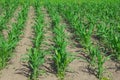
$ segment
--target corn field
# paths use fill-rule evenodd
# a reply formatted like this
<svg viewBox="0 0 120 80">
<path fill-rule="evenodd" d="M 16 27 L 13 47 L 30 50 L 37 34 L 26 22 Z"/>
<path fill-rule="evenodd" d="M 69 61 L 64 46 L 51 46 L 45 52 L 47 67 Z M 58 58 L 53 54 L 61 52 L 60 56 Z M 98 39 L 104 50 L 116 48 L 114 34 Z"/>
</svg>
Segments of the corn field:
<svg viewBox="0 0 120 80">
<path fill-rule="evenodd" d="M 120 20 L 120 1 L 118 0 L 60 0 L 1 0 L 0 3 L 0 74 L 0 80 L 119 80 L 120 78 Z"/>
</svg>

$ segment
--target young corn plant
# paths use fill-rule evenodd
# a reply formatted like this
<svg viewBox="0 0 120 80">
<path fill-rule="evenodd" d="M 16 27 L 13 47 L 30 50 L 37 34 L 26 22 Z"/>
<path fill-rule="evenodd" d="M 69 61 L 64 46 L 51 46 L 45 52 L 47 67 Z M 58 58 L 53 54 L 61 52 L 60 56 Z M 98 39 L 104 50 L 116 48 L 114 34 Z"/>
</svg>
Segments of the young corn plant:
<svg viewBox="0 0 120 80">
<path fill-rule="evenodd" d="M 83 42 L 81 44 L 86 48 L 88 48 L 91 44 L 92 43 L 91 40 L 92 32 L 94 27 L 92 26 L 94 25 L 90 25 L 89 28 L 85 28 L 85 26 L 77 26 L 75 30 L 76 30 L 76 34 L 79 36 L 80 40 L 81 41 Z"/>
<path fill-rule="evenodd" d="M 35 43 L 34 47 L 38 48 L 38 50 L 41 44 L 41 42 L 43 38 L 43 25 L 44 27 L 43 22 L 43 15 L 39 15 L 43 13 L 40 12 L 40 9 L 42 8 L 36 7 L 36 11 L 37 15 L 36 23 L 37 23 L 34 28 L 36 37 L 35 36 L 34 43 Z"/>
<path fill-rule="evenodd" d="M 5 25 L 9 20 L 12 16 L 13 14 L 13 13 L 18 6 L 18 1 L 15 1 L 13 2 L 5 0 L 4 6 L 5 10 L 5 15 L 4 16 L 0 21 L 0 31 L 2 31 L 5 27 L 6 29 L 6 25 Z M 15 3 L 17 4 L 14 4 Z"/>
<path fill-rule="evenodd" d="M 93 68 L 94 69 L 94 71 L 96 71 L 94 72 L 96 75 L 101 80 L 104 76 L 103 74 L 105 70 L 104 66 L 103 66 L 106 61 L 107 60 L 109 59 L 109 57 L 106 57 L 99 51 L 98 48 L 96 48 L 92 46 L 89 47 L 89 56 L 90 57 L 88 61 L 89 61 L 91 68 Z M 96 73 L 95 72 L 96 72 Z"/>
<path fill-rule="evenodd" d="M 118 60 L 119 62 L 120 58 L 120 37 L 119 33 L 114 31 L 114 26 L 112 29 L 112 26 L 110 30 L 109 28 L 109 33 L 107 38 L 109 45 L 110 43 L 110 47 L 112 50 L 112 54 L 113 52 L 112 56 L 116 58 L 116 60 Z"/>
<path fill-rule="evenodd" d="M 65 72 L 67 67 L 70 62 L 70 58 L 69 58 L 67 53 L 66 50 L 67 42 L 66 44 L 64 31 L 63 28 L 64 30 L 63 26 L 56 26 L 54 30 L 55 36 L 55 45 L 56 43 L 55 48 L 55 53 L 53 59 L 55 63 L 56 68 L 58 77 L 62 80 L 63 80 L 65 76 Z"/>
<path fill-rule="evenodd" d="M 4 68 L 7 64 L 8 59 L 9 61 L 11 50 L 9 49 L 9 45 L 10 44 L 6 43 L 6 41 L 5 41 L 3 36 L 0 36 L 0 69 Z"/>
<path fill-rule="evenodd" d="M 41 10 L 40 12 L 41 8 L 40 6 L 36 6 L 36 5 L 35 3 L 36 17 L 37 15 L 36 22 L 36 23 L 33 29 L 34 29 L 35 35 L 34 39 L 33 40 L 33 44 L 34 44 L 32 48 L 30 50 L 28 55 L 29 59 L 28 57 L 28 63 L 31 71 L 30 76 L 30 80 L 37 80 L 38 77 L 40 73 L 40 68 L 43 64 L 44 63 L 44 59 L 45 53 L 41 50 L 40 45 L 41 47 L 41 43 L 43 39 L 43 25 L 44 27 L 43 22 L 43 15 L 41 15 Z"/>
<path fill-rule="evenodd" d="M 17 41 L 15 40 L 9 41 L 11 40 L 8 41 L 6 40 L 2 37 L 0 37 L 1 42 L 0 45 L 0 52 L 1 50 L 0 55 L 0 61 L 1 65 L 0 63 L 0 69 L 4 68 L 7 64 L 7 62 L 11 59 L 12 53 L 18 41 L 17 39 Z"/>
<path fill-rule="evenodd" d="M 97 35 L 101 40 L 107 37 L 107 34 L 108 30 L 104 23 L 97 26 Z"/>
<path fill-rule="evenodd" d="M 65 76 L 66 69 L 68 66 L 68 65 L 71 61 L 71 59 L 69 57 L 67 52 L 66 51 L 67 42 L 65 40 L 66 37 L 64 31 L 64 26 L 60 25 L 60 19 L 59 15 L 56 11 L 56 9 L 52 8 L 52 5 L 48 5 L 47 7 L 51 17 L 52 18 L 52 22 L 54 27 L 53 28 L 53 32 L 55 35 L 54 40 L 55 44 L 54 49 L 54 54 L 53 58 L 55 66 L 55 67 L 57 74 L 58 78 L 61 80 L 63 80 Z"/>
<path fill-rule="evenodd" d="M 3 36 L 4 35 L 0 35 L 0 52 L 1 50 L 0 55 L 0 69 L 4 68 L 7 64 L 7 63 L 10 59 L 12 55 L 12 53 L 16 45 L 19 40 L 19 37 L 22 32 L 21 30 L 23 29 L 26 18 L 27 17 L 23 17 L 23 16 L 27 16 L 25 12 L 24 14 L 24 8 L 23 10 L 19 16 L 18 21 L 18 23 L 14 24 L 12 29 L 8 34 L 8 38 L 5 40 Z M 27 9 L 26 7 L 25 9 Z"/>
<path fill-rule="evenodd" d="M 37 80 L 38 77 L 40 73 L 39 68 L 42 64 L 43 66 L 44 60 L 44 53 L 39 50 L 36 48 L 31 48 L 29 52 L 29 56 L 28 54 L 29 58 L 29 62 L 28 63 L 31 70 L 30 79 L 31 80 Z"/>
<path fill-rule="evenodd" d="M 107 57 L 106 59 L 105 56 L 101 54 L 98 52 L 97 57 L 97 71 L 96 69 L 97 73 L 97 77 L 101 80 L 104 76 L 103 74 L 105 71 L 105 67 L 103 66 L 106 61 L 106 60 L 110 59 Z"/>
<path fill-rule="evenodd" d="M 66 51 L 67 42 L 65 40 L 66 37 L 64 31 L 64 26 L 60 25 L 60 17 L 58 13 L 57 12 L 57 11 L 52 4 L 47 4 L 46 6 L 50 15 L 51 19 L 52 19 L 53 27 L 53 32 L 55 35 L 54 40 L 55 44 L 54 49 L 54 54 L 53 58 L 54 62 L 57 75 L 60 80 L 63 80 L 65 76 L 66 69 L 68 65 L 70 62 L 70 58 L 68 57 L 68 53 Z"/>
</svg>

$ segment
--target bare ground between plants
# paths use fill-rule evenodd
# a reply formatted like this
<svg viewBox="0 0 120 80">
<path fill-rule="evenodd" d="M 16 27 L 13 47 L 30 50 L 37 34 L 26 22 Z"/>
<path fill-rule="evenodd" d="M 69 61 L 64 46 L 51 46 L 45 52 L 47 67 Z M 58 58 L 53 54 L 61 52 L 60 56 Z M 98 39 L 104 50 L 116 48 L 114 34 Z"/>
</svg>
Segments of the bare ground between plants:
<svg viewBox="0 0 120 80">
<path fill-rule="evenodd" d="M 33 32 L 32 27 L 34 24 L 34 19 L 33 19 L 35 14 L 34 11 L 33 7 L 30 7 L 30 9 L 28 13 L 28 17 L 27 21 L 25 25 L 24 33 L 21 37 L 21 39 L 18 44 L 16 48 L 15 47 L 14 55 L 11 61 L 10 62 L 10 63 L 6 68 L 1 71 L 1 75 L 0 80 L 27 80 L 28 78 L 29 72 L 28 74 L 29 69 L 24 65 L 28 65 L 26 63 L 22 63 L 21 60 L 22 56 L 24 56 L 27 52 L 27 51 L 32 45 L 31 39 L 29 39 L 33 37 L 33 33 L 31 32 Z"/>
<path fill-rule="evenodd" d="M 54 43 L 53 40 L 53 36 L 54 36 L 52 32 L 51 23 L 50 25 L 51 21 L 49 15 L 48 15 L 46 10 L 43 6 L 42 9 L 42 13 L 44 16 L 44 26 L 43 30 L 44 34 L 43 33 L 44 38 L 43 36 L 43 41 L 41 47 L 44 51 L 45 50 L 50 51 L 51 47 Z"/>
</svg>

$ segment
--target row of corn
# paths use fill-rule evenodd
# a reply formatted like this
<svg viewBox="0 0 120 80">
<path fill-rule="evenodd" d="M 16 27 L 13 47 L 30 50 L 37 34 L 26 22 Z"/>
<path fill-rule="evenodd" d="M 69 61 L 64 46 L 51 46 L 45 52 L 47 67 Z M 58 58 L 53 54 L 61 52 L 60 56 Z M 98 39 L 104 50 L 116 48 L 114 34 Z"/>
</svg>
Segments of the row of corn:
<svg viewBox="0 0 120 80">
<path fill-rule="evenodd" d="M 68 54 L 66 50 L 67 42 L 66 42 L 65 27 L 60 21 L 61 20 L 60 17 L 59 13 L 58 13 L 54 7 L 49 5 L 48 3 L 46 6 L 47 10 L 48 8 L 48 14 L 49 12 L 52 21 L 52 25 L 54 36 L 54 44 L 55 42 L 53 52 L 54 52 L 53 55 L 54 66 L 55 65 L 54 67 L 56 71 L 57 75 L 60 80 L 63 80 L 65 76 L 65 73 L 69 63 L 71 62 L 71 59 Z"/>
<path fill-rule="evenodd" d="M 9 20 L 12 16 L 14 11 L 15 11 L 16 8 L 17 10 L 18 5 L 18 1 L 10 2 L 12 1 L 5 0 L 5 2 L 2 7 L 3 11 L 2 9 L 2 14 L 4 14 L 0 16 L 0 31 L 2 31 L 5 27 L 6 29 L 6 25 L 5 25 Z"/>
<path fill-rule="evenodd" d="M 19 37 L 21 33 L 22 35 L 22 30 L 24 27 L 24 26 L 27 16 L 28 9 L 28 5 L 26 3 L 22 8 L 22 10 L 20 14 L 19 15 L 18 19 L 18 23 L 12 24 L 13 26 L 11 30 L 11 31 L 8 32 L 8 36 L 6 40 L 2 34 L 0 34 L 0 69 L 4 68 L 7 64 L 7 63 L 10 59 L 14 50 L 14 49 L 18 42 L 20 38 L 21 37 Z"/>
<path fill-rule="evenodd" d="M 36 14 L 35 22 L 35 26 L 33 26 L 34 32 L 34 37 L 32 43 L 33 41 L 33 47 L 29 50 L 28 57 L 28 64 L 31 72 L 30 75 L 30 80 L 37 80 L 40 74 L 40 69 L 44 62 L 44 58 L 45 54 L 43 50 L 41 48 L 41 44 L 43 40 L 43 26 L 44 28 L 43 19 L 44 17 L 42 13 L 41 12 L 41 6 L 38 0 L 36 0 L 34 3 L 35 12 Z"/>
</svg>

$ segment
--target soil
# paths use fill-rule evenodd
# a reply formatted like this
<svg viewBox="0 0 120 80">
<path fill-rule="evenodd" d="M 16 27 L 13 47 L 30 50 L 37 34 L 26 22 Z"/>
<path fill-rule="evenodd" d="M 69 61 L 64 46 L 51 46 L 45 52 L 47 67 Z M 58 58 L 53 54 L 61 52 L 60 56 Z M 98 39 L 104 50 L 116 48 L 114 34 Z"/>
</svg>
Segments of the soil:
<svg viewBox="0 0 120 80">
<path fill-rule="evenodd" d="M 106 63 L 104 65 L 106 69 L 105 71 L 107 72 L 103 75 L 107 76 L 112 80 L 120 80 L 120 63 L 112 61 L 113 60 L 108 60 L 110 61 L 106 61 Z"/>
<path fill-rule="evenodd" d="M 28 78 L 29 72 L 28 74 L 29 69 L 24 65 L 28 65 L 26 63 L 22 63 L 21 59 L 23 55 L 24 57 L 30 47 L 32 47 L 32 43 L 30 38 L 34 37 L 33 36 L 33 32 L 32 34 L 33 30 L 32 27 L 34 24 L 34 17 L 35 15 L 33 7 L 30 7 L 30 9 L 28 13 L 28 19 L 25 25 L 24 33 L 21 38 L 21 39 L 18 44 L 16 48 L 15 47 L 14 55 L 11 61 L 10 62 L 10 63 L 6 68 L 1 71 L 2 74 L 1 75 L 0 80 L 27 80 Z"/>
<path fill-rule="evenodd" d="M 50 22 L 51 24 L 51 21 L 49 15 L 48 16 L 47 11 L 43 6 L 42 9 L 42 14 L 44 14 L 44 26 L 43 30 L 44 34 L 43 33 L 44 39 L 41 45 L 41 48 L 46 51 L 46 50 L 49 51 L 50 51 L 51 47 L 54 43 L 53 40 L 54 34 L 52 32 L 52 28 Z"/>
</svg>

